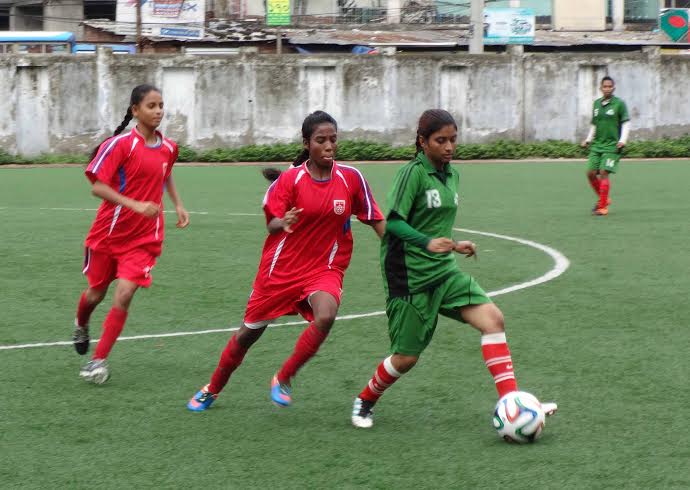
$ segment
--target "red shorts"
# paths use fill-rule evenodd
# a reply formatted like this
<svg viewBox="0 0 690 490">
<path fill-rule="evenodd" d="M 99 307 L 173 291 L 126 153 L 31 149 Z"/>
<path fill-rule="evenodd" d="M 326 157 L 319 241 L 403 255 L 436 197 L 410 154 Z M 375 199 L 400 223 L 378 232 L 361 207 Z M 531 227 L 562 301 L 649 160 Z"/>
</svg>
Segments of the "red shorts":
<svg viewBox="0 0 690 490">
<path fill-rule="evenodd" d="M 157 257 L 144 249 L 136 248 L 121 254 L 113 255 L 86 247 L 83 272 L 87 277 L 89 286 L 94 289 L 106 289 L 115 278 L 129 280 L 142 287 L 149 287 L 152 281 L 151 271 L 155 265 Z"/>
<path fill-rule="evenodd" d="M 339 271 L 327 271 L 302 282 L 297 282 L 283 286 L 273 292 L 260 292 L 255 289 L 250 296 L 245 313 L 244 324 L 249 328 L 261 328 L 267 325 L 272 321 L 282 316 L 300 314 L 306 320 L 311 322 L 314 318 L 312 309 L 308 299 L 312 294 L 320 291 L 328 293 L 334 297 L 339 306 L 342 294 L 343 274 Z"/>
</svg>

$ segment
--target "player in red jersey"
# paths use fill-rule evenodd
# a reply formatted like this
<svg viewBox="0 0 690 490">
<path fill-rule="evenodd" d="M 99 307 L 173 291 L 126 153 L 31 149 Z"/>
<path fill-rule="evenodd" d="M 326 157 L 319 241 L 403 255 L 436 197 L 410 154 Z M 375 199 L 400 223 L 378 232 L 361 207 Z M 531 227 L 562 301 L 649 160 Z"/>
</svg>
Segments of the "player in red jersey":
<svg viewBox="0 0 690 490">
<path fill-rule="evenodd" d="M 103 326 L 103 333 L 92 359 L 80 371 L 80 376 L 87 381 L 102 384 L 110 377 L 106 359 L 124 326 L 133 295 L 139 287 L 149 287 L 152 281 L 151 271 L 161 251 L 164 237 L 163 192 L 167 190 L 178 216 L 177 227 L 184 228 L 189 224 L 189 216 L 178 194 L 171 172 L 178 155 L 177 145 L 156 130 L 163 117 L 163 100 L 160 90 L 150 85 L 139 85 L 133 89 L 125 118 L 111 137 L 101 144 L 95 151 L 85 173 L 92 184 L 92 194 L 103 200 L 85 242 L 86 251 L 83 272 L 88 280 L 88 287 L 82 294 L 78 305 L 73 342 L 78 354 L 85 355 L 89 347 L 89 319 L 94 309 L 104 298 L 111 282 L 118 279 L 112 307 L 106 317 Z M 121 133 L 134 117 L 138 120 L 136 127 L 127 133 Z"/>
<path fill-rule="evenodd" d="M 271 398 L 279 407 L 291 404 L 291 380 L 299 369 L 315 354 L 328 335 L 339 308 L 344 273 L 350 262 L 353 245 L 350 218 L 353 214 L 362 222 L 371 226 L 381 238 L 386 224 L 366 181 L 358 169 L 336 163 L 337 122 L 325 112 L 318 111 L 309 115 L 302 124 L 303 151 L 289 170 L 271 177 L 276 178 L 266 193 L 263 204 L 269 234 L 265 242 L 259 267 L 245 313 L 244 323 L 228 343 L 208 384 L 193 396 L 186 406 L 193 411 L 203 411 L 211 405 L 228 381 L 231 374 L 241 363 L 247 351 L 261 336 L 269 323 L 282 316 L 299 313 L 310 323 L 298 339 L 293 352 L 273 378 L 271 386 Z"/>
</svg>

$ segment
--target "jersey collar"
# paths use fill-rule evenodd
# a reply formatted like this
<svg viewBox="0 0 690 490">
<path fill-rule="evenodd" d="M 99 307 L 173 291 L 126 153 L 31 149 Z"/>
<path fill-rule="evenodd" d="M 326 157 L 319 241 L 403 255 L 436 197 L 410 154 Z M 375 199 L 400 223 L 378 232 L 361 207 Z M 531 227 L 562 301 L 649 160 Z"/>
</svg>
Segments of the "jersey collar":
<svg viewBox="0 0 690 490">
<path fill-rule="evenodd" d="M 331 173 L 328 179 L 323 180 L 319 180 L 315 179 L 314 178 L 309 171 L 307 165 L 309 161 L 308 159 L 303 162 L 302 167 L 305 172 L 316 182 L 326 182 L 332 179 L 334 175 L 338 168 L 335 159 L 333 160 L 333 164 L 331 168 Z"/>
<path fill-rule="evenodd" d="M 146 145 L 145 137 L 141 134 L 137 128 L 136 124 L 132 130 L 132 131 L 136 136 L 140 138 L 145 145 L 150 148 L 157 148 L 163 145 L 164 138 L 162 134 L 159 130 L 155 130 L 154 133 L 157 137 L 157 144 L 152 146 Z"/>
<path fill-rule="evenodd" d="M 451 175 L 452 171 L 451 170 L 450 164 L 445 164 L 443 170 L 439 171 L 429 160 L 424 153 L 420 151 L 415 158 L 422 163 L 424 167 L 428 174 L 440 174 Z"/>
</svg>

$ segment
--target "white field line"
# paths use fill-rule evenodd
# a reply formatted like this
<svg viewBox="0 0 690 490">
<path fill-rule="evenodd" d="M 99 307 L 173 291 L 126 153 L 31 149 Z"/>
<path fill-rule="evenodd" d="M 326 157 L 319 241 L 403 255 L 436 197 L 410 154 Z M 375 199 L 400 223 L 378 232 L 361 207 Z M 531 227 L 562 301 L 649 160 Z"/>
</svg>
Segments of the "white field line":
<svg viewBox="0 0 690 490">
<path fill-rule="evenodd" d="M 564 273 L 570 265 L 569 261 L 562 253 L 548 246 L 532 241 L 514 237 L 479 231 L 460 228 L 453 228 L 458 231 L 512 241 L 535 248 L 544 252 L 554 260 L 554 267 L 546 273 L 535 279 L 492 292 L 488 292 L 488 296 L 496 296 L 535 286 L 552 280 Z M 232 328 L 202 330 L 198 331 L 177 332 L 119 337 L 118 341 L 122 341 L 185 336 L 230 332 L 236 331 L 240 327 L 230 327 Z M 0 345 L 0 350 L 14 350 L 41 347 L 63 346 L 73 344 L 69 341 L 34 343 L 10 345 Z M 366 313 L 345 315 L 336 318 L 337 321 L 349 320 L 367 317 L 381 316 L 385 314 L 385 310 Z M 271 327 L 285 326 L 306 324 L 306 321 L 292 321 L 271 325 Z M 98 338 L 92 341 L 97 342 Z"/>
</svg>

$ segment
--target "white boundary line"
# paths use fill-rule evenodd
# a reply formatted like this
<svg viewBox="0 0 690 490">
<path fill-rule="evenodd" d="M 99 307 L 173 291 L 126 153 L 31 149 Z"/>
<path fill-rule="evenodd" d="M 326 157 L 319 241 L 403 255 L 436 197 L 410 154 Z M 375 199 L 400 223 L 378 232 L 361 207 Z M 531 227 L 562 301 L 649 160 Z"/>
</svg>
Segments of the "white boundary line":
<svg viewBox="0 0 690 490">
<path fill-rule="evenodd" d="M 515 237 L 480 231 L 460 228 L 454 228 L 454 230 L 466 233 L 475 234 L 512 241 L 535 248 L 544 252 L 554 260 L 554 267 L 546 273 L 535 279 L 495 291 L 488 292 L 488 296 L 497 296 L 539 285 L 554 279 L 561 275 L 568 269 L 570 262 L 561 252 L 545 245 L 532 241 Z M 145 339 L 199 335 L 214 333 L 223 333 L 237 331 L 240 327 L 230 327 L 232 328 L 202 330 L 196 331 L 178 332 L 119 337 L 118 341 L 137 340 Z M 10 345 L 0 345 L 0 350 L 14 350 L 31 348 L 72 345 L 72 341 L 36 343 Z M 385 310 L 366 313 L 345 315 L 335 318 L 340 321 L 385 315 Z M 274 327 L 306 324 L 306 321 L 292 321 L 283 323 L 270 325 Z M 99 338 L 92 341 L 97 342 Z"/>
</svg>

